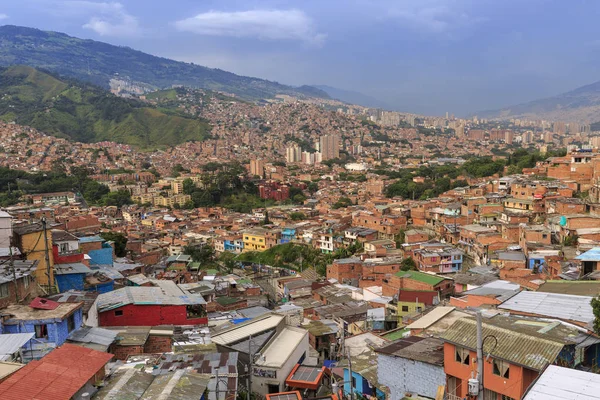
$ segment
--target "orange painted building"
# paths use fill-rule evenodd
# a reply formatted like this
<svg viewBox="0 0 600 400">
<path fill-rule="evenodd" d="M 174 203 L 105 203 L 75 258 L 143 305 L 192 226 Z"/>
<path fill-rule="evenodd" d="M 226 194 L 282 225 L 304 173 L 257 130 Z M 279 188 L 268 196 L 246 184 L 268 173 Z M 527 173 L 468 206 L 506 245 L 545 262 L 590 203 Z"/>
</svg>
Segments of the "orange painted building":
<svg viewBox="0 0 600 400">
<path fill-rule="evenodd" d="M 538 337 L 485 323 L 483 323 L 484 353 L 485 353 L 483 373 L 484 399 L 499 400 L 521 399 L 528 388 L 545 368 L 556 360 L 565 345 L 561 342 L 553 340 L 540 334 Z M 450 399 L 461 399 L 468 398 L 468 380 L 477 374 L 476 334 L 476 321 L 472 318 L 462 318 L 454 323 L 441 337 L 444 342 L 444 370 L 447 376 L 447 393 Z M 534 352 L 537 357 L 530 357 Z"/>
</svg>

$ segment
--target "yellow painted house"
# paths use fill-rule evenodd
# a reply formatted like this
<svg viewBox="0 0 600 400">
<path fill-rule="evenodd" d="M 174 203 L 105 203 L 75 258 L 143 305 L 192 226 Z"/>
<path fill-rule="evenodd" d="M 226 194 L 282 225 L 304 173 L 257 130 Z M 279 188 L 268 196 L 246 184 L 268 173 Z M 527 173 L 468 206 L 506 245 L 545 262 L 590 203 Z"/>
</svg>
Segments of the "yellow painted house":
<svg viewBox="0 0 600 400">
<path fill-rule="evenodd" d="M 243 239 L 244 247 L 243 252 L 256 251 L 263 251 L 267 249 L 266 242 L 266 236 L 264 230 L 254 230 L 243 233 Z"/>
<path fill-rule="evenodd" d="M 50 267 L 50 280 L 48 279 L 46 257 L 46 248 L 44 240 L 44 229 L 42 223 L 34 223 L 26 225 L 14 227 L 13 231 L 16 239 L 16 245 L 21 253 L 25 255 L 27 260 L 39 260 L 35 275 L 37 283 L 43 286 L 54 286 L 54 263 L 52 249 L 52 237 L 49 225 L 46 230 L 48 256 Z"/>
</svg>

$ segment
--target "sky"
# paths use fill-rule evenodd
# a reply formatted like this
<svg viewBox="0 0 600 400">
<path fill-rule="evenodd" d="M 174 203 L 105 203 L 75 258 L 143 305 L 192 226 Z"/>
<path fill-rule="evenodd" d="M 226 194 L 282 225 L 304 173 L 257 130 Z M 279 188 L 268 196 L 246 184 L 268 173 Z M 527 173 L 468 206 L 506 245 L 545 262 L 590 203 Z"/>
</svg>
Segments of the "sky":
<svg viewBox="0 0 600 400">
<path fill-rule="evenodd" d="M 494 109 L 557 94 L 600 80 L 600 30 L 597 24 L 600 2 L 595 0 L 277 0 L 131 0 L 109 1 L 85 0 L 1 0 L 0 5 L 0 24 L 20 25 L 63 32 L 73 36 L 128 46 L 152 54 L 292 85 L 317 84 L 361 92 L 385 102 L 394 110 L 430 115 L 453 114 L 463 116 L 482 110 Z"/>
</svg>

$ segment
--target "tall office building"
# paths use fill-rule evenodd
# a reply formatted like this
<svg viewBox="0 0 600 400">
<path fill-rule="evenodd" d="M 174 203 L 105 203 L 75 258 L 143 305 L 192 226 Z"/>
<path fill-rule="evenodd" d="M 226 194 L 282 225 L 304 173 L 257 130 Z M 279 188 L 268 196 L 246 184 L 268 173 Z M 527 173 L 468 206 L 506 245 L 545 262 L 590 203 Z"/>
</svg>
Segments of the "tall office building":
<svg viewBox="0 0 600 400">
<path fill-rule="evenodd" d="M 250 162 L 250 174 L 256 176 L 258 176 L 262 178 L 264 175 L 264 160 L 260 159 L 252 159 Z"/>
<path fill-rule="evenodd" d="M 327 160 L 337 158 L 339 158 L 339 137 L 336 135 L 325 135 L 320 137 L 319 146 L 319 150 L 322 155 L 322 160 Z"/>
<path fill-rule="evenodd" d="M 553 123 L 553 132 L 557 134 L 562 135 L 566 133 L 566 124 L 563 122 L 558 121 Z"/>
<path fill-rule="evenodd" d="M 289 163 L 297 162 L 301 161 L 302 156 L 302 152 L 301 148 L 297 145 L 293 145 L 295 146 L 287 147 L 286 150 L 286 161 Z"/>
</svg>

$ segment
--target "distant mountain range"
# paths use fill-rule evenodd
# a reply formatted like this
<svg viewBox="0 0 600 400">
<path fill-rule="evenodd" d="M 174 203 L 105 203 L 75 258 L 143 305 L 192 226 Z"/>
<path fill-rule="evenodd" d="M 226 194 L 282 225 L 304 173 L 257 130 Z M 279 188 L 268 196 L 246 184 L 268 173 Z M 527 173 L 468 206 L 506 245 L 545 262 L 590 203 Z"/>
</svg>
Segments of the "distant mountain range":
<svg viewBox="0 0 600 400">
<path fill-rule="evenodd" d="M 210 134 L 210 126 L 206 121 L 183 114 L 177 110 L 159 109 L 137 100 L 121 98 L 97 86 L 73 80 L 66 80 L 27 66 L 12 66 L 7 68 L 0 67 L 0 119 L 30 126 L 49 134 L 84 142 L 97 142 L 106 140 L 135 145 L 144 148 L 175 145 L 187 141 L 201 141 Z"/>
<path fill-rule="evenodd" d="M 359 105 L 372 108 L 381 108 L 389 110 L 393 108 L 386 103 L 375 98 L 358 92 L 341 89 L 325 85 L 311 85 L 311 86 L 321 90 L 328 94 L 331 98 L 339 100 L 346 103 Z"/>
<path fill-rule="evenodd" d="M 137 83 L 149 85 L 155 89 L 161 89 L 178 85 L 226 92 L 251 100 L 271 98 L 278 94 L 284 94 L 301 97 L 312 97 L 329 98 L 328 94 L 321 90 L 310 86 L 293 87 L 262 79 L 241 76 L 225 71 L 159 57 L 121 46 L 116 46 L 92 40 L 84 40 L 61 33 L 9 25 L 0 26 L 0 66 L 26 65 L 58 73 L 62 76 L 67 76 L 90 82 L 108 88 L 110 79 L 116 77 L 127 78 Z"/>
<path fill-rule="evenodd" d="M 473 114 L 481 118 L 500 119 L 516 118 L 535 119 L 541 119 L 555 121 L 575 122 L 584 123 L 592 123 L 600 120 L 600 82 L 596 82 L 562 94 L 496 110 L 481 111 Z"/>
</svg>

